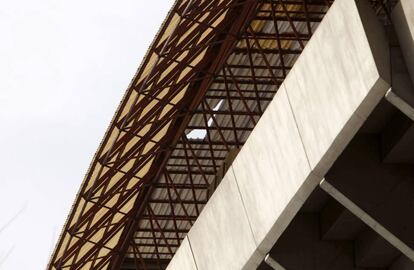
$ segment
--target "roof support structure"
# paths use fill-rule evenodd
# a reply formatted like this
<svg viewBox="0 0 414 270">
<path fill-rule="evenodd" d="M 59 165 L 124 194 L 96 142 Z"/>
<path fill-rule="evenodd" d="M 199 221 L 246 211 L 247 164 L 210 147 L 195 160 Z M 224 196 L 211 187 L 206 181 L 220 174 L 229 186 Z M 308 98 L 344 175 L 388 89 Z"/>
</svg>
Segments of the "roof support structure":
<svg viewBox="0 0 414 270">
<path fill-rule="evenodd" d="M 123 99 L 94 158 L 76 199 L 50 262 L 49 269 L 131 269 L 131 264 L 135 264 L 136 269 L 164 269 L 165 262 L 171 258 L 211 195 L 218 172 L 228 153 L 234 148 L 241 148 L 328 9 L 333 0 L 256 0 L 206 1 L 178 0 L 172 8 Z M 383 13 L 383 1 L 370 1 Z"/>
</svg>

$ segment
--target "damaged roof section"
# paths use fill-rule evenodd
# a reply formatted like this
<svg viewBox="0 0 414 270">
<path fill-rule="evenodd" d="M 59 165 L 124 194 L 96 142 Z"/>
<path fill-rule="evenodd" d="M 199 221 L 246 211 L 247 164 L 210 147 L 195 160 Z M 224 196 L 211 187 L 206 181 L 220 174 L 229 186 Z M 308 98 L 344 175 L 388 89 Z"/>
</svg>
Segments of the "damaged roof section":
<svg viewBox="0 0 414 270">
<path fill-rule="evenodd" d="M 178 0 L 174 4 L 123 99 L 94 158 L 76 199 L 49 265 L 50 269 L 164 269 L 207 202 L 220 178 L 220 170 L 231 152 L 241 148 L 331 5 L 334 0 L 238 0 L 226 1 L 220 0 L 206 1 Z M 378 12 L 386 15 L 386 6 L 380 1 L 371 1 Z"/>
</svg>

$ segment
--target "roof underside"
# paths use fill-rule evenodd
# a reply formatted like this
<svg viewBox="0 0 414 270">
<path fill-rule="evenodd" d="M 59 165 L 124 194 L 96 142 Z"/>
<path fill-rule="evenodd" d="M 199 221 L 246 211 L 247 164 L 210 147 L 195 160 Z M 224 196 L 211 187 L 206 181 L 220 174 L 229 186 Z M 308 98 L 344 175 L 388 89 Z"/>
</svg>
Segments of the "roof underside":
<svg viewBox="0 0 414 270">
<path fill-rule="evenodd" d="M 49 265 L 50 269 L 164 269 L 213 192 L 220 169 L 229 152 L 236 148 L 241 148 L 279 87 L 334 0 L 179 0 L 173 6 L 130 86 L 95 156 L 79 192 Z M 378 13 L 385 14 L 389 7 L 381 1 L 371 1 Z"/>
</svg>

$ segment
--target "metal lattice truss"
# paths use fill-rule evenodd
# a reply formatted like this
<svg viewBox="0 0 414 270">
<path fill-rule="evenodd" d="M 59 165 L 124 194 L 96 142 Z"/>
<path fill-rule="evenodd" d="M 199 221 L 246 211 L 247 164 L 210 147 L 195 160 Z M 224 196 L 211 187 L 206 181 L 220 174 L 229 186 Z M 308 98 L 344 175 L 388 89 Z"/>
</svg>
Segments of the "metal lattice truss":
<svg viewBox="0 0 414 270">
<path fill-rule="evenodd" d="M 242 146 L 330 6 L 334 0 L 179 0 L 174 5 L 130 86 L 96 154 L 79 192 L 49 265 L 49 269 L 164 269 L 203 208 L 220 179 L 223 163 L 231 152 Z M 378 12 L 385 12 L 383 1 L 371 1 Z"/>
</svg>

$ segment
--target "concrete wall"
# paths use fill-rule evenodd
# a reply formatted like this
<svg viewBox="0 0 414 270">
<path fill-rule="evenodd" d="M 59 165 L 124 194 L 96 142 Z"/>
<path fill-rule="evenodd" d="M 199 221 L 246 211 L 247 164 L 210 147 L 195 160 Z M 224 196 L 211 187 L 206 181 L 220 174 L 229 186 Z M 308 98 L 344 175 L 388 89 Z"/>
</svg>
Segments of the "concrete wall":
<svg viewBox="0 0 414 270">
<path fill-rule="evenodd" d="M 352 0 L 337 0 L 333 5 L 257 125 L 226 175 L 188 234 L 188 248 L 184 247 L 175 256 L 168 269 L 215 269 L 255 269 L 283 232 L 307 198 L 389 88 L 389 49 L 382 27 L 374 14 L 363 0 L 358 5 Z M 180 264 L 191 259 L 192 263 Z M 186 255 L 186 259 L 175 258 Z"/>
<path fill-rule="evenodd" d="M 412 81 L 414 81 L 414 6 L 412 0 L 400 0 L 396 7 L 394 9 L 392 14 L 392 18 L 395 28 L 406 62 L 410 75 Z"/>
<path fill-rule="evenodd" d="M 179 248 L 167 268 L 167 270 L 173 270 L 192 269 L 197 269 L 194 260 L 190 244 L 188 240 L 188 237 L 185 237 Z"/>
<path fill-rule="evenodd" d="M 392 60 L 392 68 L 393 84 L 392 91 L 386 94 L 387 99 L 411 119 L 414 120 L 414 90 L 413 86 L 414 78 L 414 5 L 412 0 L 401 0 L 394 9 L 392 13 L 392 20 L 394 24 L 394 28 L 401 48 L 392 48 L 391 52 Z"/>
</svg>

